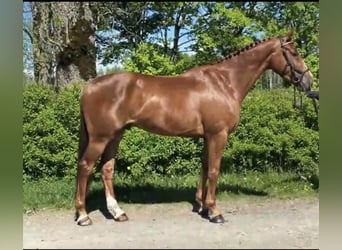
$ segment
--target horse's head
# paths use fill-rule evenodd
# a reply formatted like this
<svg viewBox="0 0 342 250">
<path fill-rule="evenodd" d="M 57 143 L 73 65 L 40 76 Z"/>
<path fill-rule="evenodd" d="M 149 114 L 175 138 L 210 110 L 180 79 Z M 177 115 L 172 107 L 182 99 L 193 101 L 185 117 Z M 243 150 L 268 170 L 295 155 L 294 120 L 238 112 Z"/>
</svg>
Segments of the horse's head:
<svg viewBox="0 0 342 250">
<path fill-rule="evenodd" d="M 303 59 L 299 54 L 295 45 L 292 39 L 294 32 L 293 30 L 284 36 L 279 36 L 277 45 L 270 62 L 272 68 L 285 79 L 290 82 L 294 84 L 300 91 L 304 91 L 306 92 L 310 91 L 313 82 L 313 78 L 312 74 L 306 65 Z"/>
</svg>

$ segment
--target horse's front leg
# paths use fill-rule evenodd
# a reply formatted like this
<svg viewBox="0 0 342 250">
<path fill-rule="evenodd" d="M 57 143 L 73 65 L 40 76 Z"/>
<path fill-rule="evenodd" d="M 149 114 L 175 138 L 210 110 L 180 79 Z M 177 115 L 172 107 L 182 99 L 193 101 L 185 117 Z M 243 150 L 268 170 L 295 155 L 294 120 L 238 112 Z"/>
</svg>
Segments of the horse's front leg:
<svg viewBox="0 0 342 250">
<path fill-rule="evenodd" d="M 216 205 L 216 188 L 220 170 L 221 161 L 224 149 L 227 142 L 228 137 L 228 133 L 225 131 L 221 131 L 220 133 L 208 135 L 206 139 L 207 139 L 208 163 L 208 182 L 209 180 L 208 186 L 207 193 L 204 204 L 204 207 L 208 209 L 210 222 L 219 223 L 223 223 L 224 219 L 222 215 L 218 209 Z"/>
<path fill-rule="evenodd" d="M 195 197 L 195 203 L 193 209 L 193 211 L 203 215 L 202 213 L 206 211 L 203 210 L 204 203 L 206 196 L 207 191 L 206 189 L 206 185 L 208 177 L 208 150 L 207 141 L 204 137 L 204 145 L 202 155 L 202 163 L 200 172 L 200 176 L 199 180 Z"/>
</svg>

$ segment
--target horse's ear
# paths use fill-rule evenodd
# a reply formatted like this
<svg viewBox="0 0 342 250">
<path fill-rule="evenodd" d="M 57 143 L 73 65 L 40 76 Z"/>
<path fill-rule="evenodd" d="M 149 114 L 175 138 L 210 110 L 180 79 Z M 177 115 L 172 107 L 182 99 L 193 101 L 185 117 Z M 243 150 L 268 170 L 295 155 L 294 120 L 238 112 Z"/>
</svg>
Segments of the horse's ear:
<svg viewBox="0 0 342 250">
<path fill-rule="evenodd" d="M 295 32 L 295 29 L 293 28 L 284 36 L 286 37 L 286 41 L 291 41 L 294 36 Z"/>
</svg>

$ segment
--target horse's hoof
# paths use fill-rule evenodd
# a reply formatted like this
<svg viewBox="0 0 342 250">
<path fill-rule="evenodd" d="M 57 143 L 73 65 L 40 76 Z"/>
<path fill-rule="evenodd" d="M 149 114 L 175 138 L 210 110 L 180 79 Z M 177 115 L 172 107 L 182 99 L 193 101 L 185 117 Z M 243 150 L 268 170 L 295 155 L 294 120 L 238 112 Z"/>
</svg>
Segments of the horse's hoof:
<svg viewBox="0 0 342 250">
<path fill-rule="evenodd" d="M 197 202 L 195 202 L 194 201 L 193 206 L 192 212 L 199 213 L 200 213 L 201 209 L 201 205 Z"/>
<path fill-rule="evenodd" d="M 202 218 L 208 219 L 209 217 L 209 209 L 205 208 L 203 208 L 199 211 L 199 215 L 200 214 Z"/>
<path fill-rule="evenodd" d="M 120 222 L 128 221 L 128 215 L 127 217 L 126 213 L 125 213 L 121 215 L 117 218 L 114 218 L 115 221 Z"/>
<path fill-rule="evenodd" d="M 79 220 L 77 220 L 77 225 L 82 226 L 88 226 L 92 224 L 92 220 L 87 216 L 88 217 L 85 217 Z"/>
<path fill-rule="evenodd" d="M 224 217 L 220 214 L 218 215 L 213 217 L 209 219 L 210 222 L 215 223 L 224 223 L 225 221 Z"/>
</svg>

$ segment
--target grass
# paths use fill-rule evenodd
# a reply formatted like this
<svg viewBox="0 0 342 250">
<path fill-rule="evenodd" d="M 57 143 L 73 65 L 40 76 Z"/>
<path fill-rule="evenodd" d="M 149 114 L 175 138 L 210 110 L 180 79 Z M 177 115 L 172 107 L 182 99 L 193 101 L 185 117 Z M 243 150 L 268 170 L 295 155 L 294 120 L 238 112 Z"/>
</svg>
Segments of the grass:
<svg viewBox="0 0 342 250">
<path fill-rule="evenodd" d="M 278 198 L 318 197 L 318 180 L 313 180 L 309 181 L 290 173 L 276 173 L 272 172 L 265 174 L 254 172 L 250 172 L 245 174 L 224 174 L 220 176 L 217 188 L 217 198 L 222 200 L 231 199 L 235 199 L 248 196 Z M 169 177 L 162 177 L 152 176 L 144 178 L 135 179 L 130 176 L 117 174 L 115 177 L 115 190 L 118 201 L 128 203 L 165 203 L 172 202 L 193 201 L 199 176 Z M 74 207 L 74 201 L 75 181 L 70 179 L 60 180 L 52 179 L 45 179 L 35 182 L 24 182 L 23 187 L 24 192 L 23 197 L 24 212 L 33 211 L 45 208 L 64 208 L 69 209 Z M 95 176 L 91 186 L 87 204 L 90 210 L 105 204 L 103 186 L 98 176 Z"/>
</svg>

